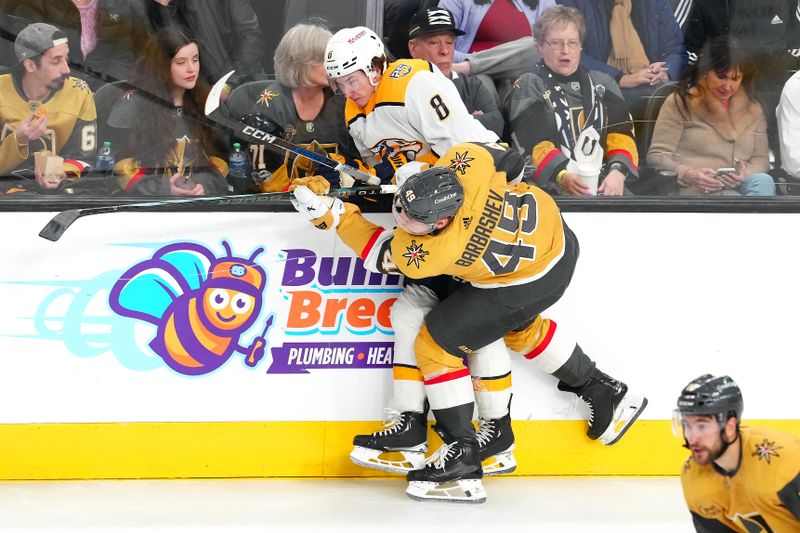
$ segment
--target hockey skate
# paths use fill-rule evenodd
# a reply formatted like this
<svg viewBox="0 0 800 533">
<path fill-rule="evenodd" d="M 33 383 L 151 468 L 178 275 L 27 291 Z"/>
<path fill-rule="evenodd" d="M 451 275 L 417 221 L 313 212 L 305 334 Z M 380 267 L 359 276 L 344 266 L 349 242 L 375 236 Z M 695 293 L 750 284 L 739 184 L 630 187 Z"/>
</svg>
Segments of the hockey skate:
<svg viewBox="0 0 800 533">
<path fill-rule="evenodd" d="M 486 494 L 483 488 L 479 446 L 476 438 L 452 439 L 442 434 L 442 429 L 434 427 L 445 442 L 427 462 L 424 468 L 409 472 L 407 476 L 408 484 L 406 493 L 412 499 L 419 501 L 441 501 L 461 503 L 483 503 L 486 499 Z"/>
<path fill-rule="evenodd" d="M 484 476 L 493 476 L 513 472 L 517 465 L 513 452 L 515 445 L 514 436 L 511 426 L 510 413 L 499 419 L 479 419 L 477 435 Z"/>
<path fill-rule="evenodd" d="M 589 415 L 587 435 L 592 440 L 599 440 L 605 445 L 612 445 L 620 439 L 639 416 L 647 404 L 647 400 L 644 396 L 629 393 L 627 385 L 595 369 L 587 383 L 580 387 L 571 387 L 559 381 L 558 390 L 575 393 L 589 406 Z"/>
<path fill-rule="evenodd" d="M 424 413 L 412 412 L 400 412 L 386 408 L 385 413 L 384 430 L 370 434 L 356 435 L 353 440 L 354 448 L 350 455 L 351 459 L 355 464 L 369 468 L 395 473 L 405 474 L 413 470 L 422 468 L 425 463 L 425 455 L 427 451 L 427 408 Z"/>
</svg>

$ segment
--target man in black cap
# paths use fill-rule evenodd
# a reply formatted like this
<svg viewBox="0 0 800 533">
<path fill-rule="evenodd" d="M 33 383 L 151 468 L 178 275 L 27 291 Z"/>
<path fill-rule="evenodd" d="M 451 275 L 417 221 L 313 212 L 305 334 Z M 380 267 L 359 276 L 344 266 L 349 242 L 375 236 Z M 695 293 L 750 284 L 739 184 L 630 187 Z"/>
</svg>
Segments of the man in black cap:
<svg viewBox="0 0 800 533">
<path fill-rule="evenodd" d="M 55 190 L 63 178 L 78 177 L 86 167 L 85 162 L 96 153 L 96 110 L 92 94 L 85 81 L 71 77 L 67 62 L 69 47 L 67 36 L 57 28 L 48 24 L 36 23 L 27 26 L 17 36 L 14 47 L 18 62 L 10 73 L 0 76 L 0 175 L 19 174 L 20 169 L 28 171 L 34 168 L 34 153 L 44 150 L 64 158 L 62 173 L 51 173 L 47 176 L 35 171 L 36 182 L 41 190 Z M 6 191 L 31 188 L 30 180 L 24 178 L 1 184 Z"/>
<path fill-rule="evenodd" d="M 456 87 L 469 112 L 486 127 L 502 137 L 504 126 L 503 118 L 498 106 L 497 97 L 479 78 L 461 75 L 452 70 L 455 48 L 455 38 L 465 33 L 456 27 L 452 12 L 443 8 L 429 8 L 419 10 L 412 18 L 409 25 L 409 38 L 408 47 L 412 58 L 427 60 L 437 66 L 445 76 L 452 80 Z"/>
</svg>

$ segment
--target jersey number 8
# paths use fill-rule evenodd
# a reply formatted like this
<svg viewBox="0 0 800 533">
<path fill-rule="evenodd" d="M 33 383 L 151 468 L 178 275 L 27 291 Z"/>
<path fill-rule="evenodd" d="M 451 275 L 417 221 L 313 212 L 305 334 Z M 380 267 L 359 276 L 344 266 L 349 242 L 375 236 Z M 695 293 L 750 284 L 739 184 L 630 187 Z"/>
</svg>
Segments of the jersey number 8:
<svg viewBox="0 0 800 533">
<path fill-rule="evenodd" d="M 430 103 L 437 115 L 440 120 L 445 120 L 449 116 L 450 112 L 449 110 L 443 101 L 440 95 L 438 94 L 431 98 Z"/>
</svg>

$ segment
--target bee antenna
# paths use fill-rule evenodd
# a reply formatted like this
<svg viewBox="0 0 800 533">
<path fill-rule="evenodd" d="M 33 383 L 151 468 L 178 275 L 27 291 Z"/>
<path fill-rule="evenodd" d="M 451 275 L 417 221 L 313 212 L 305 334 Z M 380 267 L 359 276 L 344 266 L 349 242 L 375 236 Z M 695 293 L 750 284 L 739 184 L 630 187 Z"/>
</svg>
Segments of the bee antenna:
<svg viewBox="0 0 800 533">
<path fill-rule="evenodd" d="M 250 262 L 254 261 L 256 257 L 265 251 L 264 247 L 259 247 L 252 253 L 249 259 Z"/>
<path fill-rule="evenodd" d="M 226 252 L 228 257 L 233 257 L 232 250 L 229 243 L 226 241 L 222 241 L 222 245 Z"/>
</svg>

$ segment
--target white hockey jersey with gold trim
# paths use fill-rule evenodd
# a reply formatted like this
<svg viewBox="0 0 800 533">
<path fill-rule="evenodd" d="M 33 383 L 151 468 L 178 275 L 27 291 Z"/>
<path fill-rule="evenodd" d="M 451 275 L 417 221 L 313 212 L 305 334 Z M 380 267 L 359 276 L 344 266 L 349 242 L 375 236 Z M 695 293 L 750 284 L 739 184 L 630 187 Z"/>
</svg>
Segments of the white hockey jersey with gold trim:
<svg viewBox="0 0 800 533">
<path fill-rule="evenodd" d="M 380 81 L 375 92 L 365 107 L 361 108 L 353 101 L 348 99 L 345 110 L 345 116 L 349 131 L 362 157 L 372 165 L 386 153 L 405 152 L 408 160 L 420 160 L 432 164 L 451 147 L 462 142 L 495 142 L 499 140 L 495 133 L 487 129 L 468 112 L 453 83 L 442 75 L 438 68 L 426 61 L 415 59 L 403 59 L 389 64 Z"/>
</svg>

